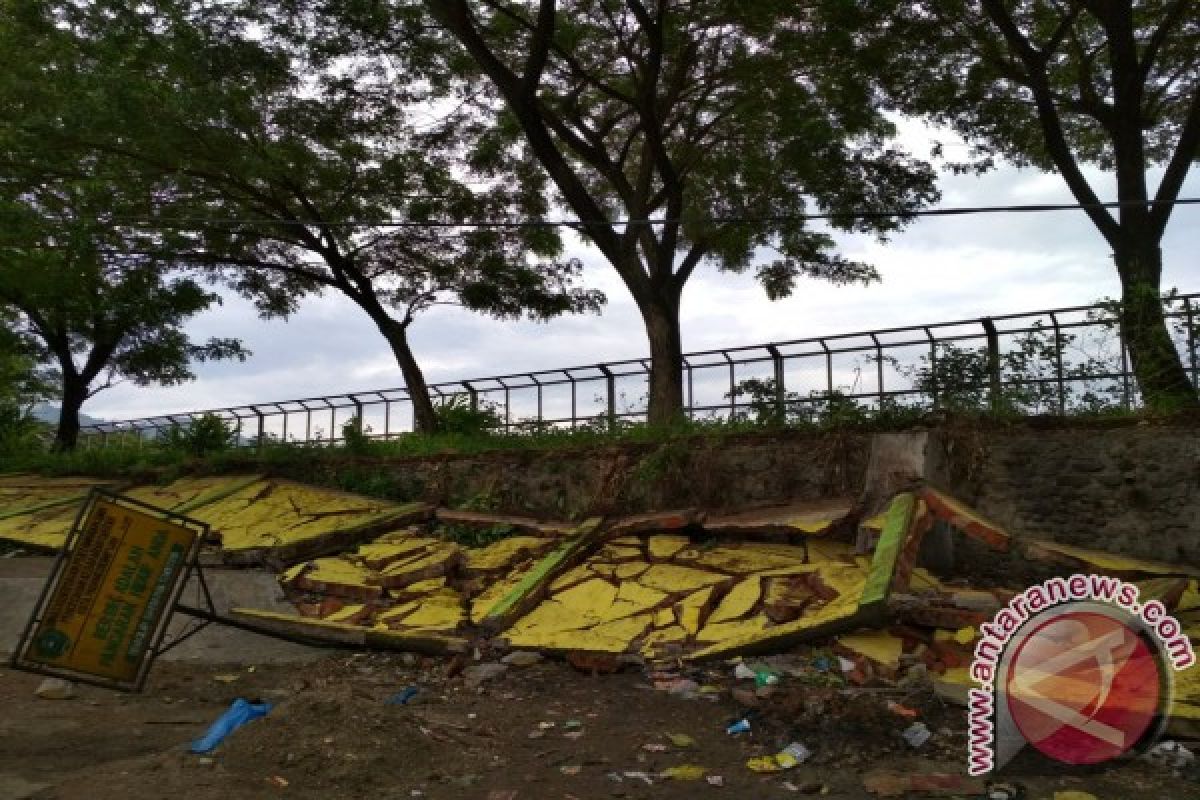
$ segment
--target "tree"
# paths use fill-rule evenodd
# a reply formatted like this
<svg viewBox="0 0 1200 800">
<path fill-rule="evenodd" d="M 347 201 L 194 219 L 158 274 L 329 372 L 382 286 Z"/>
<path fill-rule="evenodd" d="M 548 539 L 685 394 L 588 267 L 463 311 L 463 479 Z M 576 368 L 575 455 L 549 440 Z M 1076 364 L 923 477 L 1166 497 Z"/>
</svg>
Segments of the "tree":
<svg viewBox="0 0 1200 800">
<path fill-rule="evenodd" d="M 420 5 L 460 46 L 447 54 L 460 79 L 461 125 L 483 124 L 466 111 L 482 112 L 494 125 L 480 138 L 476 160 L 521 144 L 537 159 L 557 189 L 558 199 L 578 218 L 574 228 L 600 250 L 622 279 L 642 314 L 650 346 L 649 423 L 669 424 L 682 413 L 680 302 L 685 284 L 701 263 L 741 273 L 757 263 L 757 275 L 772 299 L 792 293 L 797 277 L 808 276 L 844 283 L 875 279 L 873 267 L 834 255 L 831 236 L 806 225 L 802 215 L 811 208 L 838 214 L 831 223 L 838 228 L 884 234 L 902 223 L 904 215 L 936 197 L 931 170 L 885 144 L 894 128 L 878 111 L 863 73 L 829 69 L 809 54 L 809 40 L 830 34 L 804 23 L 779 25 L 791 3 L 657 0 L 541 0 L 537 3 L 495 0 L 427 0 Z M 774 261 L 755 262 L 764 247 L 776 251 Z M 895 213 L 865 217 L 860 211 Z"/>
<path fill-rule="evenodd" d="M 174 385 L 194 378 L 189 362 L 229 358 L 244 359 L 248 354 L 235 339 L 215 338 L 203 343 L 192 342 L 182 328 L 187 319 L 221 301 L 192 277 L 178 275 L 171 263 L 144 254 L 145 246 L 106 217 L 127 198 L 130 187 L 92 180 L 86 185 L 56 182 L 27 188 L 18 197 L 0 205 L 8 224 L 0 243 L 0 309 L 14 321 L 9 334 L 36 343 L 35 351 L 45 363 L 53 364 L 61 408 L 55 441 L 57 449 L 72 450 L 78 441 L 80 408 L 90 397 L 126 378 L 138 385 Z"/>
<path fill-rule="evenodd" d="M 187 262 L 216 270 L 269 317 L 290 314 L 305 295 L 333 289 L 351 300 L 367 314 L 391 348 L 412 401 L 417 431 L 433 431 L 439 425 L 420 365 L 408 342 L 408 331 L 418 314 L 436 305 L 454 305 L 500 318 L 528 317 L 544 321 L 560 314 L 599 310 L 604 294 L 579 288 L 580 263 L 557 259 L 562 243 L 553 229 L 540 226 L 454 227 L 467 220 L 536 218 L 546 211 L 538 173 L 508 160 L 484 177 L 457 166 L 462 141 L 449 131 L 418 132 L 407 109 L 422 98 L 416 76 L 401 72 L 390 87 L 382 77 L 409 64 L 409 56 L 386 60 L 359 52 L 350 62 L 326 34 L 314 32 L 312 15 L 287 16 L 265 3 L 253 9 L 181 2 L 143 8 L 64 10 L 73 19 L 75 59 L 91 65 L 93 91 L 102 99 L 86 132 L 58 131 L 73 147 L 119 156 L 129 168 L 170 179 L 200 212 L 198 218 L 164 222 L 194 238 Z"/>
<path fill-rule="evenodd" d="M 940 0 L 933 2 L 835 4 L 836 23 L 860 32 L 859 46 L 876 53 L 880 84 L 903 110 L 949 126 L 971 142 L 983 158 L 1000 157 L 1018 165 L 1057 171 L 1111 249 L 1122 287 L 1120 322 L 1145 404 L 1157 408 L 1196 407 L 1198 400 L 1165 325 L 1161 302 L 1162 238 L 1187 173 L 1200 151 L 1200 6 L 1191 0 Z M 1120 209 L 1107 211 L 1081 168 L 1091 163 L 1114 177 Z M 1148 185 L 1147 169 L 1162 165 L 1165 173 L 1152 194 Z"/>
</svg>

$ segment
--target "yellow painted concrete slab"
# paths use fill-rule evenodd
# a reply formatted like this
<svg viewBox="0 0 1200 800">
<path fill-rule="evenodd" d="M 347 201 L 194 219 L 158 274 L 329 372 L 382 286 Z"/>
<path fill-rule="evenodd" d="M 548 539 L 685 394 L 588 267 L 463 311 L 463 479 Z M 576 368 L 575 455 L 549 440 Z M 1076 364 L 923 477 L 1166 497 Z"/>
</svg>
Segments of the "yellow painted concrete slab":
<svg viewBox="0 0 1200 800">
<path fill-rule="evenodd" d="M 481 624 L 491 609 L 517 587 L 532 568 L 531 564 L 524 567 L 510 572 L 501 579 L 489 584 L 478 594 L 473 597 L 470 603 L 470 621 L 476 625 Z"/>
<path fill-rule="evenodd" d="M 696 636 L 696 641 L 703 644 L 712 644 L 751 637 L 755 637 L 768 628 L 770 622 L 765 614 L 759 613 L 746 619 L 722 622 L 710 622 L 705 625 Z"/>
<path fill-rule="evenodd" d="M 666 561 L 690 545 L 690 540 L 687 536 L 665 535 L 655 535 L 648 537 L 646 544 L 648 556 L 655 561 Z"/>
<path fill-rule="evenodd" d="M 1180 564 L 1170 563 L 1134 558 L 1101 551 L 1086 549 L 1056 542 L 1027 540 L 1024 544 L 1027 553 L 1068 563 L 1078 563 L 1100 572 L 1124 576 L 1135 575 L 1188 576 L 1194 577 L 1200 576 L 1200 570 Z"/>
<path fill-rule="evenodd" d="M 757 546 L 753 543 L 743 543 L 738 545 L 725 545 L 703 551 L 690 563 L 694 566 L 710 568 L 731 574 L 744 575 L 755 572 L 805 564 L 806 559 L 804 547 L 789 547 L 776 545 Z"/>
<path fill-rule="evenodd" d="M 72 503 L 77 509 L 83 498 L 92 488 L 109 485 L 111 482 L 82 477 L 62 477 L 56 478 L 28 475 L 0 475 L 0 517 L 6 517 L 54 503 Z"/>
<path fill-rule="evenodd" d="M 716 658 L 742 652 L 765 652 L 778 645 L 785 645 L 799 636 L 813 632 L 830 630 L 837 626 L 849 624 L 858 617 L 858 605 L 865 583 L 865 574 L 857 566 L 822 565 L 818 574 L 823 585 L 846 588 L 856 587 L 858 591 L 844 590 L 819 607 L 809 610 L 795 621 L 756 630 L 752 624 L 741 630 L 726 628 L 707 632 L 713 644 L 689 654 L 688 658 L 698 660 Z"/>
<path fill-rule="evenodd" d="M 298 591 L 315 592 L 358 599 L 379 598 L 384 594 L 378 573 L 347 558 L 339 557 L 327 557 L 297 564 L 281 574 L 279 580 L 285 586 Z"/>
<path fill-rule="evenodd" d="M 711 586 L 686 596 L 675 605 L 676 617 L 681 627 L 690 635 L 695 635 L 699 630 L 709 610 L 714 590 Z"/>
<path fill-rule="evenodd" d="M 378 500 L 281 480 L 271 479 L 250 486 L 230 496 L 196 510 L 190 515 L 210 524 L 214 532 L 220 535 L 223 549 L 230 552 L 276 547 L 308 541 L 337 532 L 361 527 L 373 522 L 383 522 L 398 506 Z"/>
<path fill-rule="evenodd" d="M 903 640 L 883 630 L 866 630 L 840 636 L 837 640 L 839 645 L 890 669 L 898 668 L 900 658 L 903 652 Z"/>
<path fill-rule="evenodd" d="M 575 611 L 581 614 L 593 614 L 602 617 L 617 597 L 618 589 L 613 583 L 599 578 L 595 578 L 553 594 L 553 599 L 567 609 Z"/>
<path fill-rule="evenodd" d="M 642 585 L 672 594 L 681 594 L 690 593 L 702 587 L 725 583 L 731 583 L 732 579 L 727 576 L 704 570 L 670 564 L 654 564 L 637 579 Z"/>
<path fill-rule="evenodd" d="M 261 476 L 250 475 L 186 477 L 176 480 L 166 485 L 146 485 L 126 490 L 123 494 L 157 507 L 172 510 L 183 508 L 190 509 L 186 514 L 199 517 L 195 512 L 205 505 L 216 501 L 221 497 L 252 485 L 264 485 Z"/>
<path fill-rule="evenodd" d="M 468 573 L 490 573 L 509 568 L 518 561 L 543 555 L 557 544 L 555 540 L 542 537 L 524 536 L 513 536 L 501 540 L 482 548 L 468 549 L 464 551 L 464 566 Z"/>
<path fill-rule="evenodd" d="M 388 534 L 369 543 L 359 546 L 355 556 L 370 568 L 379 570 L 399 561 L 408 561 L 423 554 L 430 548 L 441 544 L 441 540 L 435 538 L 409 535 L 396 537 Z"/>
<path fill-rule="evenodd" d="M 0 520 L 0 540 L 3 540 L 46 550 L 58 550 L 63 546 L 70 528 L 79 512 L 79 504 L 71 503 L 13 516 Z"/>
<path fill-rule="evenodd" d="M 708 624 L 727 622 L 746 616 L 757 606 L 762 597 L 762 578 L 758 575 L 753 575 L 740 581 L 726 594 L 712 614 Z"/>
</svg>

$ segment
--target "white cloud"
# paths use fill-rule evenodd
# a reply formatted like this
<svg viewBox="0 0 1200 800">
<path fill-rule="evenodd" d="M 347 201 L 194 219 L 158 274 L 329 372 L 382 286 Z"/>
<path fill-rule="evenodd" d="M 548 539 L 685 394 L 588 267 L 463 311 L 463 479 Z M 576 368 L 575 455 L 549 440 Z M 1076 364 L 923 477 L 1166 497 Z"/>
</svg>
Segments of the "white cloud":
<svg viewBox="0 0 1200 800">
<path fill-rule="evenodd" d="M 864 236 L 836 235 L 843 254 L 876 264 L 884 280 L 869 287 L 836 287 L 813 281 L 800 283 L 794 296 L 772 303 L 750 276 L 700 272 L 685 290 L 681 316 L 686 349 L 697 350 L 1083 304 L 1120 293 L 1107 246 L 1081 211 L 1051 213 L 923 218 L 885 244 Z M 141 388 L 124 385 L 98 395 L 84 410 L 95 416 L 111 419 L 403 385 L 387 345 L 370 322 L 348 299 L 329 295 L 308 301 L 289 322 L 261 322 L 247 302 L 231 297 L 221 309 L 195 319 L 189 327 L 196 336 L 241 336 L 255 355 L 246 364 L 198 364 L 199 380 L 181 387 Z M 642 357 L 647 351 L 641 319 L 619 279 L 597 252 L 578 244 L 573 250 L 586 262 L 585 282 L 608 293 L 609 304 L 602 316 L 567 317 L 550 323 L 502 322 L 442 308 L 419 319 L 412 330 L 411 343 L 432 382 Z M 942 175 L 943 206 L 960 206 L 1072 201 L 1058 176 L 1005 167 L 983 176 Z M 1194 255 L 1200 248 L 1200 206 L 1179 206 L 1164 241 L 1164 285 L 1200 291 L 1200 272 Z M 905 123 L 901 139 L 922 155 L 933 133 Z M 1103 198 L 1113 196 L 1104 175 L 1088 173 Z M 1192 174 L 1181 196 L 1200 195 L 1200 180 Z"/>
</svg>

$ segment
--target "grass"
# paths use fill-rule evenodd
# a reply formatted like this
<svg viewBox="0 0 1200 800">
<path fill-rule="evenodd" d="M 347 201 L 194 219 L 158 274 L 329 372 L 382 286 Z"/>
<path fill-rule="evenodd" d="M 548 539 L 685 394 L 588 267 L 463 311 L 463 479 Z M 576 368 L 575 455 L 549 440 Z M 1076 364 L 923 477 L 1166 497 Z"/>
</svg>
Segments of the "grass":
<svg viewBox="0 0 1200 800">
<path fill-rule="evenodd" d="M 261 448 L 228 446 L 201 453 L 178 443 L 111 444 L 107 447 L 83 446 L 71 452 L 29 451 L 5 456 L 0 471 L 54 475 L 85 474 L 97 477 L 166 482 L 188 474 L 228 474 L 240 472 L 260 472 L 302 475 L 308 472 L 329 474 L 332 468 L 355 474 L 354 465 L 402 459 L 528 451 L 588 450 L 614 446 L 659 445 L 696 440 L 752 435 L 770 436 L 811 433 L 898 431 L 937 426 L 982 427 L 1028 422 L 1056 424 L 1119 423 L 1150 419 L 1147 414 L 1126 413 L 1047 418 L 973 413 L 948 414 L 906 409 L 879 414 L 857 409 L 818 420 L 783 423 L 749 420 L 686 421 L 666 428 L 621 421 L 611 430 L 596 424 L 573 429 L 537 429 L 508 434 L 485 431 L 407 434 L 388 440 L 351 437 L 349 442 L 292 444 L 270 441 Z M 372 470 L 346 480 L 360 491 L 362 482 L 371 480 Z"/>
</svg>

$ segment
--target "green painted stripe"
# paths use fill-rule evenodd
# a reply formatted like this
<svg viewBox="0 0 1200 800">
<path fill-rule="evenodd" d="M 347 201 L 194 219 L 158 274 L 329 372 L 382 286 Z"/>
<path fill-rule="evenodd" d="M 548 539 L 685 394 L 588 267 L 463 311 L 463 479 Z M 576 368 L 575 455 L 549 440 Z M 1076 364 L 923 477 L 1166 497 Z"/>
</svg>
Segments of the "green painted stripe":
<svg viewBox="0 0 1200 800">
<path fill-rule="evenodd" d="M 876 548 L 866 583 L 859 604 L 860 610 L 883 602 L 888 596 L 895 571 L 897 561 L 908 533 L 916 502 L 915 496 L 910 493 L 899 493 L 893 500 L 888 510 Z"/>
<path fill-rule="evenodd" d="M 34 513 L 40 511 L 58 507 L 82 502 L 89 494 L 84 493 L 45 502 L 0 513 L 0 520 L 6 520 L 12 518 Z"/>
<path fill-rule="evenodd" d="M 182 514 L 188 513 L 194 510 L 223 500 L 255 484 L 265 480 L 264 476 L 256 475 L 248 479 L 236 482 L 232 485 L 215 489 L 206 494 L 201 495 L 172 507 L 172 511 Z"/>
<path fill-rule="evenodd" d="M 548 555 L 524 576 L 522 580 L 503 598 L 496 603 L 486 614 L 483 619 L 483 624 L 494 623 L 501 621 L 514 610 L 518 608 L 521 602 L 546 583 L 556 577 L 560 568 L 592 541 L 592 535 L 601 523 L 601 518 L 590 518 L 578 527 L 570 540 Z"/>
</svg>

